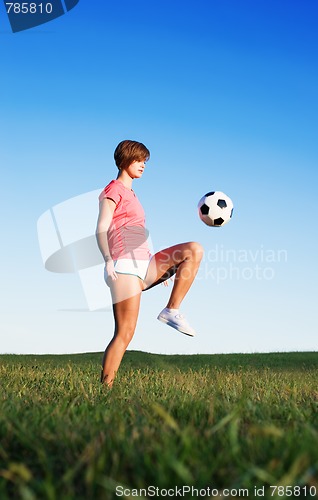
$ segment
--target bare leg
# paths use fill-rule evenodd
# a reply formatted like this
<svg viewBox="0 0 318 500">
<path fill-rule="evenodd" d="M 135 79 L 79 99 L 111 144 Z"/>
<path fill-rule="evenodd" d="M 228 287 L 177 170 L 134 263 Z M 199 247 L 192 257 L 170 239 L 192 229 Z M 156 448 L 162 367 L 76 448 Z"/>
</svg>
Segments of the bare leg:
<svg viewBox="0 0 318 500">
<path fill-rule="evenodd" d="M 122 275 L 118 274 L 118 279 L 112 282 L 110 286 L 113 300 L 113 309 L 115 324 L 114 336 L 105 351 L 103 358 L 103 365 L 101 381 L 111 387 L 125 352 L 134 334 L 137 322 L 140 304 L 141 288 L 141 281 L 138 277 L 129 275 Z"/>
<path fill-rule="evenodd" d="M 194 242 L 190 242 L 173 246 L 157 253 L 152 259 L 144 282 L 134 275 L 118 274 L 118 279 L 114 281 L 108 281 L 112 295 L 115 324 L 114 336 L 105 351 L 103 359 L 102 382 L 111 387 L 124 354 L 135 332 L 139 310 L 141 291 L 148 289 L 164 281 L 170 276 L 175 275 L 174 285 L 167 306 L 171 309 L 178 309 L 182 301 L 192 284 L 200 264 L 203 254 L 203 250 L 200 244 Z"/>
<path fill-rule="evenodd" d="M 150 263 L 144 283 L 144 290 L 148 289 L 164 281 L 170 276 L 175 274 L 175 278 L 173 288 L 168 302 L 167 307 L 171 309 L 178 309 L 182 301 L 190 288 L 197 273 L 203 254 L 203 248 L 199 243 L 193 242 L 189 242 L 170 247 L 155 254 Z"/>
</svg>

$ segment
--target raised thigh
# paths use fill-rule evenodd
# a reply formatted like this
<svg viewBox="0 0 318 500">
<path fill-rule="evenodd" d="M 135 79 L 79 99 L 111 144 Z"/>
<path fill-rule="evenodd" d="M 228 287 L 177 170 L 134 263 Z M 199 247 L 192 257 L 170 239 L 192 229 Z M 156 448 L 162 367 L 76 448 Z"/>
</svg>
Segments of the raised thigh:
<svg viewBox="0 0 318 500">
<path fill-rule="evenodd" d="M 173 245 L 172 246 L 158 252 L 151 258 L 144 282 L 144 289 L 150 288 L 166 280 L 173 275 L 174 275 L 180 263 L 185 260 L 189 252 L 191 252 L 190 248 L 191 242 Z"/>
</svg>

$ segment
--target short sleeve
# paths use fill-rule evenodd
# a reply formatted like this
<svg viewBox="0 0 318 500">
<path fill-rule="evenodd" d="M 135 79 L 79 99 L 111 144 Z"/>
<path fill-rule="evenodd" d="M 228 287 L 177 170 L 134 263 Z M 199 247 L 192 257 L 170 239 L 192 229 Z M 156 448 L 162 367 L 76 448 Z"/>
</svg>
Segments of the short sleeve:
<svg viewBox="0 0 318 500">
<path fill-rule="evenodd" d="M 109 198 L 114 201 L 117 207 L 122 198 L 122 196 L 120 192 L 120 186 L 116 183 L 113 180 L 111 183 L 107 185 L 99 196 L 99 201 L 101 201 L 106 198 Z"/>
</svg>

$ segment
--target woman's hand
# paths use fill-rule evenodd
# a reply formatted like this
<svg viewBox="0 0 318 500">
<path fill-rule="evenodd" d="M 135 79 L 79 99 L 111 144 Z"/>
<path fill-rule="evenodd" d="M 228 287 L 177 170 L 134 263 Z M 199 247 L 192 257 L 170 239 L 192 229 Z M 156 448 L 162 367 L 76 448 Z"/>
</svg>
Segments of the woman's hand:
<svg viewBox="0 0 318 500">
<path fill-rule="evenodd" d="M 166 286 L 165 287 L 169 286 L 169 280 L 172 281 L 174 280 L 174 276 L 172 277 L 171 277 L 163 282 L 162 281 L 162 285 Z"/>
<path fill-rule="evenodd" d="M 104 278 L 107 284 L 108 279 L 113 281 L 117 279 L 118 277 L 115 271 L 114 266 L 114 261 L 111 259 L 109 259 L 105 264 L 104 274 Z"/>
</svg>

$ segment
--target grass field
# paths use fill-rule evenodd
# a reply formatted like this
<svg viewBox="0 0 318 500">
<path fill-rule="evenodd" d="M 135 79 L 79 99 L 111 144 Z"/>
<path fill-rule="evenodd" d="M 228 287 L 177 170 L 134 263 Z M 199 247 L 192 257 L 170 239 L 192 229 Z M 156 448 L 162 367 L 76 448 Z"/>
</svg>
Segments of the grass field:
<svg viewBox="0 0 318 500">
<path fill-rule="evenodd" d="M 99 383 L 101 354 L 24 356 L 0 355 L 0 499 L 107 499 L 140 497 L 159 498 L 316 498 L 318 491 L 318 353 L 287 353 L 232 355 L 163 356 L 131 351 L 126 354 L 113 390 L 109 391 Z"/>
</svg>

